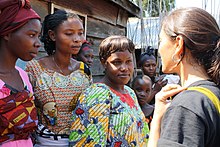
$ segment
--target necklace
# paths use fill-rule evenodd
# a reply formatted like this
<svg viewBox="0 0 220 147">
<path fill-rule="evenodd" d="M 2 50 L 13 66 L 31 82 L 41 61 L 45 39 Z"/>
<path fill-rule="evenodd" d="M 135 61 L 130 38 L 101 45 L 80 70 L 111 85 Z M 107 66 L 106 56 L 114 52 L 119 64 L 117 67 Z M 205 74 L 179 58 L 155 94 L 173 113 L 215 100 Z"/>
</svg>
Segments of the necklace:
<svg viewBox="0 0 220 147">
<path fill-rule="evenodd" d="M 64 73 L 60 67 L 59 67 L 54 58 L 54 56 L 52 56 L 52 58 L 56 66 L 63 75 L 64 75 Z"/>
</svg>

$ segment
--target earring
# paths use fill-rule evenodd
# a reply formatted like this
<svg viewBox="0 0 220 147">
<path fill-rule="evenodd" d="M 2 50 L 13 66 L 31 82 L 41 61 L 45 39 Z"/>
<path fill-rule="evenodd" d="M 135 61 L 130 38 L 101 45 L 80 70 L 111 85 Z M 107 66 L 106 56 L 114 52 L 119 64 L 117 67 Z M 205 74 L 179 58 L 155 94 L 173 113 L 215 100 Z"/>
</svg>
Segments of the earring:
<svg viewBox="0 0 220 147">
<path fill-rule="evenodd" d="M 174 54 L 173 56 L 172 54 L 172 61 L 176 63 L 180 62 L 181 59 L 176 59 Z"/>
</svg>

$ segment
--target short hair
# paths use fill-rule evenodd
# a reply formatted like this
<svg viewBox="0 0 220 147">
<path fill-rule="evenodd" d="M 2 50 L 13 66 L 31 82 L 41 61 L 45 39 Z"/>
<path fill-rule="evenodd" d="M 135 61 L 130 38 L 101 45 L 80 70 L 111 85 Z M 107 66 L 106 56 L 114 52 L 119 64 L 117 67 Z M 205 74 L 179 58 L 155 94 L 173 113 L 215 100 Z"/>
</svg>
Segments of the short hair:
<svg viewBox="0 0 220 147">
<path fill-rule="evenodd" d="M 119 51 L 124 51 L 128 50 L 131 54 L 132 52 L 133 54 L 135 47 L 132 41 L 126 37 L 124 36 L 112 36 L 108 37 L 102 41 L 99 47 L 99 55 L 100 61 L 104 60 L 105 62 L 110 55 L 111 57 L 111 54 Z"/>
<path fill-rule="evenodd" d="M 133 80 L 131 84 L 131 87 L 134 88 L 134 86 L 135 82 L 139 79 L 141 79 L 145 81 L 147 80 L 150 81 L 150 82 L 152 86 L 152 82 L 150 77 L 146 75 L 137 75 Z"/>
</svg>

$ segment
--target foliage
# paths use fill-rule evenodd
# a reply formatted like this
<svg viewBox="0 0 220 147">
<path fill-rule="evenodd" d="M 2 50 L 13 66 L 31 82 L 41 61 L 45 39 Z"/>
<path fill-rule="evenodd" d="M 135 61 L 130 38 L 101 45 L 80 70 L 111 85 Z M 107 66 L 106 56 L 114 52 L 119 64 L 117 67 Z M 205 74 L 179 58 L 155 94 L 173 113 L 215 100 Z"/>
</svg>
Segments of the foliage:
<svg viewBox="0 0 220 147">
<path fill-rule="evenodd" d="M 142 0 L 142 8 L 144 12 L 147 12 L 143 14 L 145 15 L 143 16 L 148 15 L 152 17 L 156 17 L 160 15 L 160 13 L 163 13 L 169 11 L 174 8 L 175 3 L 174 5 L 175 0 Z M 139 0 L 135 0 L 136 4 L 139 4 Z"/>
</svg>

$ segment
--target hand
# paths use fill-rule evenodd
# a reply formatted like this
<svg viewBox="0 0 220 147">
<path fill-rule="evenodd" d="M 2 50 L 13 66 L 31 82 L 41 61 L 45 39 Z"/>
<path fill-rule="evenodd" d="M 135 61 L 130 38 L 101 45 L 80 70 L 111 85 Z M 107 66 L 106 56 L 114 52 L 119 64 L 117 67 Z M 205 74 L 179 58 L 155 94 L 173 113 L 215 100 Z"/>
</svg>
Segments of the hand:
<svg viewBox="0 0 220 147">
<path fill-rule="evenodd" d="M 161 89 L 161 91 L 156 94 L 155 97 L 155 107 L 154 114 L 155 116 L 160 118 L 160 120 L 169 106 L 171 101 L 172 100 L 168 100 L 169 98 L 186 89 L 185 87 L 181 87 L 180 85 L 176 84 L 169 84 L 167 85 Z"/>
<path fill-rule="evenodd" d="M 158 79 L 155 83 L 153 90 L 157 91 L 158 93 L 162 88 L 163 87 L 168 83 L 168 81 L 166 78 L 164 81 L 164 77 L 166 76 L 163 75 L 159 77 L 158 78 Z"/>
</svg>

